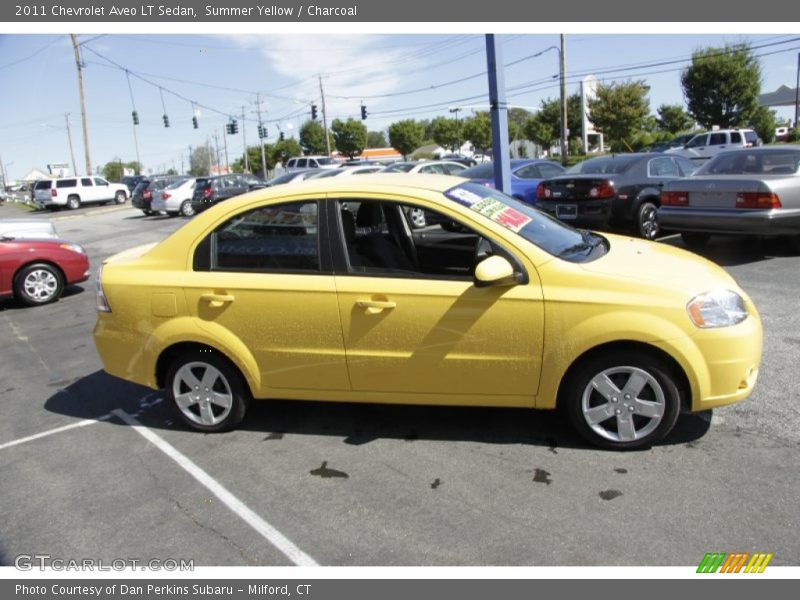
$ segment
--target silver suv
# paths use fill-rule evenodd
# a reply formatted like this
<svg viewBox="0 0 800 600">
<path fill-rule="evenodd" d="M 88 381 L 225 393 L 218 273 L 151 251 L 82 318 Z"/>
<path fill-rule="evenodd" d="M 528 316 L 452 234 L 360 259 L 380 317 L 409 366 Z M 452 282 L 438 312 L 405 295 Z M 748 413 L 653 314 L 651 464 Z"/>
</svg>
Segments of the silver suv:
<svg viewBox="0 0 800 600">
<path fill-rule="evenodd" d="M 340 163 L 326 156 L 303 156 L 301 157 L 294 157 L 287 160 L 285 167 L 286 171 L 292 171 L 300 169 L 314 168 L 331 169 L 339 168 Z"/>
<path fill-rule="evenodd" d="M 114 202 L 119 205 L 125 203 L 129 194 L 127 186 L 123 184 L 111 183 L 100 177 L 91 176 L 38 180 L 33 188 L 34 202 L 39 206 L 52 209 L 65 206 L 70 209 L 76 209 L 86 203 L 103 203 Z"/>
<path fill-rule="evenodd" d="M 725 129 L 705 132 L 696 135 L 681 148 L 669 149 L 667 153 L 677 154 L 691 159 L 704 160 L 712 157 L 723 151 L 758 146 L 762 143 L 757 134 L 751 129 Z"/>
</svg>

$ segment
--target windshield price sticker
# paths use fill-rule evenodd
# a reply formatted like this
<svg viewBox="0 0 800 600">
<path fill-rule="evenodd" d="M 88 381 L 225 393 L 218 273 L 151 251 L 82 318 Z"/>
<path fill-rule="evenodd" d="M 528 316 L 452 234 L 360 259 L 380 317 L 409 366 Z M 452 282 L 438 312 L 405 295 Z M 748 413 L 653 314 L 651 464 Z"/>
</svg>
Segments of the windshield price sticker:
<svg viewBox="0 0 800 600">
<path fill-rule="evenodd" d="M 527 216 L 502 202 L 493 198 L 489 197 L 471 205 L 471 209 L 487 217 L 509 229 L 517 233 L 526 225 L 532 221 L 532 218 Z"/>
</svg>

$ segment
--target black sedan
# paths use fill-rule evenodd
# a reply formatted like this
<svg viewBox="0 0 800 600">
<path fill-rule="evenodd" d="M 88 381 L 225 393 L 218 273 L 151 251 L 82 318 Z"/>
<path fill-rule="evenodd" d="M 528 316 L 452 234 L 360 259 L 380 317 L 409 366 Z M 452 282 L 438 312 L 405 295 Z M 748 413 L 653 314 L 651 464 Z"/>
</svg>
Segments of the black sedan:
<svg viewBox="0 0 800 600">
<path fill-rule="evenodd" d="M 668 183 L 663 189 L 659 218 L 665 227 L 681 232 L 684 242 L 691 247 L 697 247 L 707 242 L 711 234 L 739 234 L 761 236 L 779 236 L 789 238 L 796 250 L 800 251 L 800 145 L 782 145 L 743 149 L 720 153 L 705 164 L 691 178 Z"/>
<path fill-rule="evenodd" d="M 537 207 L 563 221 L 577 227 L 605 230 L 627 227 L 643 238 L 654 239 L 660 232 L 657 214 L 662 188 L 667 182 L 690 175 L 697 168 L 690 160 L 658 153 L 632 153 L 602 156 L 586 160 L 569 168 L 563 176 L 544 180 L 537 187 Z"/>
</svg>

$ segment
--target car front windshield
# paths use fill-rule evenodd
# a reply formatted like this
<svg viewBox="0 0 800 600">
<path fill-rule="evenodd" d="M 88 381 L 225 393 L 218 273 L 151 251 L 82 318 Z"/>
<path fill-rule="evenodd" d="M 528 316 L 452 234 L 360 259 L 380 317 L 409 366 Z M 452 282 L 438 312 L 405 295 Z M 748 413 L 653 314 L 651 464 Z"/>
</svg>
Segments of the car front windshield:
<svg viewBox="0 0 800 600">
<path fill-rule="evenodd" d="M 796 174 L 800 165 L 800 150 L 792 149 L 778 149 L 763 151 L 742 151 L 724 152 L 717 155 L 695 172 L 694 175 L 737 175 L 741 174 L 786 175 L 792 175 Z"/>
<path fill-rule="evenodd" d="M 326 165 L 337 164 L 335 163 L 337 162 L 330 158 L 326 157 L 321 157 L 323 158 L 318 158 L 316 159 L 318 164 L 321 165 Z"/>
<path fill-rule="evenodd" d="M 383 172 L 408 172 L 415 166 L 414 163 L 396 163 L 389 166 Z"/>
<path fill-rule="evenodd" d="M 496 190 L 477 183 L 465 182 L 447 190 L 444 194 L 447 198 L 460 204 L 501 225 L 554 256 L 573 262 L 586 262 L 598 258 L 607 252 L 607 241 L 598 235 L 589 232 L 577 230 L 546 214 Z"/>
<path fill-rule="evenodd" d="M 566 174 L 619 174 L 625 172 L 639 157 L 623 155 L 619 156 L 607 156 L 594 158 L 583 161 L 574 165 L 565 171 Z"/>
</svg>

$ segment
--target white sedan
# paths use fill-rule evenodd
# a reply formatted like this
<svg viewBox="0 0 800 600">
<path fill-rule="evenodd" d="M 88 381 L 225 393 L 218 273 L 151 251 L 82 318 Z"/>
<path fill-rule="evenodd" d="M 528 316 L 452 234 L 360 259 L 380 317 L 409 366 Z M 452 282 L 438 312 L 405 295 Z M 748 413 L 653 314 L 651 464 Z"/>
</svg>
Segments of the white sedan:
<svg viewBox="0 0 800 600">
<path fill-rule="evenodd" d="M 150 207 L 154 211 L 162 211 L 171 216 L 176 216 L 180 214 L 187 217 L 193 216 L 195 212 L 191 203 L 196 178 L 191 178 L 187 179 L 181 179 L 172 183 L 160 192 L 155 193 Z"/>
</svg>

